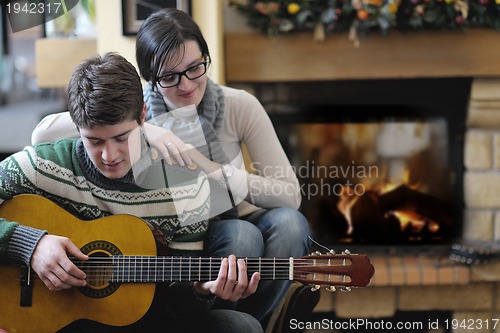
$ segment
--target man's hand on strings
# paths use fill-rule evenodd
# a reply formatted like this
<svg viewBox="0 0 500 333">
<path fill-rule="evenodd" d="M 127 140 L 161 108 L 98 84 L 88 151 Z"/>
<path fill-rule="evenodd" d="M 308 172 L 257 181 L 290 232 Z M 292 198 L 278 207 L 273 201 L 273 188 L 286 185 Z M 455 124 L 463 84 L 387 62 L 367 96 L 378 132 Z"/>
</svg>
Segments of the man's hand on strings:
<svg viewBox="0 0 500 333">
<path fill-rule="evenodd" d="M 260 279 L 260 273 L 257 272 L 253 273 L 251 279 L 248 281 L 246 262 L 242 259 L 236 259 L 235 255 L 231 255 L 227 258 L 223 258 L 217 279 L 215 281 L 203 282 L 195 282 L 194 286 L 196 291 L 200 294 L 205 295 L 214 295 L 220 298 L 234 302 L 240 299 L 243 299 L 255 293 Z"/>
</svg>

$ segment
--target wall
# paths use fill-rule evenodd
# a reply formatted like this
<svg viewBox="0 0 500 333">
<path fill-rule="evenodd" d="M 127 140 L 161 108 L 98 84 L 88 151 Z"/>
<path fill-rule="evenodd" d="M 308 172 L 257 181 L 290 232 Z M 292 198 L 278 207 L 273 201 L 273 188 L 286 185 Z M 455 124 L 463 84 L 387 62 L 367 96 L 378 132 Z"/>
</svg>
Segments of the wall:
<svg viewBox="0 0 500 333">
<path fill-rule="evenodd" d="M 135 65 L 135 37 L 122 36 L 122 27 L 121 0 L 96 0 L 97 43 L 97 49 L 100 54 L 111 51 L 119 52 Z M 199 25 L 206 39 L 210 49 L 213 60 L 209 75 L 216 83 L 224 83 L 223 34 L 222 36 L 223 24 L 223 13 L 222 8 L 224 0 L 192 0 L 192 14 L 194 18 Z"/>
<path fill-rule="evenodd" d="M 111 51 L 119 52 L 121 54 L 134 64 L 136 64 L 135 59 L 135 38 L 131 37 L 122 36 L 122 25 L 121 0 L 96 0 L 96 14 L 97 36 L 97 50 L 100 54 Z"/>
<path fill-rule="evenodd" d="M 472 88 L 467 127 L 465 138 L 465 159 L 464 163 L 466 170 L 464 177 L 464 190 L 466 210 L 465 217 L 466 221 L 465 238 L 485 241 L 500 241 L 500 79 L 476 79 Z"/>
<path fill-rule="evenodd" d="M 212 59 L 212 63 L 209 75 L 214 81 L 220 84 L 225 84 L 225 73 L 224 69 L 225 65 L 224 53 L 224 14 L 223 10 L 224 0 L 192 0 L 192 7 L 193 17 L 200 27 L 208 44 Z"/>
</svg>

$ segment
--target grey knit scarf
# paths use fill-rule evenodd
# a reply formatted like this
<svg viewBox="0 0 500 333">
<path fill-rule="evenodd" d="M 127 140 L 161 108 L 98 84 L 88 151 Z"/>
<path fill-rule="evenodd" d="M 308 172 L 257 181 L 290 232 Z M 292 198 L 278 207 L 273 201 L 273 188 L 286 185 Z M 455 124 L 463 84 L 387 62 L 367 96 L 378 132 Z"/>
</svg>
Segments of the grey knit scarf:
<svg viewBox="0 0 500 333">
<path fill-rule="evenodd" d="M 223 125 L 225 108 L 224 95 L 222 89 L 212 81 L 208 79 L 205 93 L 201 102 L 197 109 L 199 124 L 196 126 L 189 126 L 180 119 L 173 117 L 164 118 L 165 114 L 170 111 L 164 101 L 163 97 L 160 93 L 153 91 L 151 84 L 147 84 L 144 89 L 144 99 L 147 109 L 146 117 L 149 122 L 172 130 L 181 140 L 194 146 L 208 158 L 221 164 L 230 163 L 230 159 L 225 154 L 218 136 Z M 237 218 L 238 215 L 236 207 L 227 206 L 227 190 L 222 188 L 210 180 L 211 196 L 211 207 L 215 212 L 210 216 L 217 216 L 221 219 Z"/>
<path fill-rule="evenodd" d="M 221 88 L 208 78 L 205 93 L 201 102 L 197 109 L 198 114 L 206 143 L 193 142 L 193 133 L 190 133 L 184 129 L 180 128 L 176 131 L 175 124 L 170 128 L 180 139 L 197 147 L 203 146 L 207 144 L 211 154 L 210 158 L 215 161 L 222 163 L 226 163 L 229 161 L 222 154 L 220 147 L 218 136 L 223 125 L 225 108 L 224 95 Z M 151 84 L 147 83 L 144 89 L 144 99 L 147 109 L 146 117 L 148 121 L 154 120 L 154 118 L 162 115 L 169 111 L 163 99 L 163 97 L 159 92 L 153 91 Z"/>
</svg>

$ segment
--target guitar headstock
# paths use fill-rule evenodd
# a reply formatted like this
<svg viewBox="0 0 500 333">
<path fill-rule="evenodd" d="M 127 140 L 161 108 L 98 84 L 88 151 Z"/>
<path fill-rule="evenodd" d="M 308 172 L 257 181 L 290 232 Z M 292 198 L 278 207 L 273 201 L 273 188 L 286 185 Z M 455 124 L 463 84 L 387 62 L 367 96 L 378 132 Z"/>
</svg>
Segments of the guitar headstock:
<svg viewBox="0 0 500 333">
<path fill-rule="evenodd" d="M 305 284 L 309 284 L 313 286 L 313 290 L 318 290 L 322 285 L 329 286 L 326 290 L 335 291 L 335 287 L 341 287 L 341 291 L 350 291 L 350 287 L 363 287 L 367 286 L 375 271 L 374 267 L 367 256 L 362 254 L 352 254 L 347 250 L 340 254 L 336 254 L 332 251 L 326 254 L 318 252 L 294 260 L 294 280 Z"/>
</svg>

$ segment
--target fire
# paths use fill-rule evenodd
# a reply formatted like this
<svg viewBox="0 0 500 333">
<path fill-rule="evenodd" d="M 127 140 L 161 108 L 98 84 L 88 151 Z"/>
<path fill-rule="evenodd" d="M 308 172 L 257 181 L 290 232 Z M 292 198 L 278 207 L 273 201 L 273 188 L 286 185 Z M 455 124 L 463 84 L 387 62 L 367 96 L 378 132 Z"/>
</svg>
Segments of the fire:
<svg viewBox="0 0 500 333">
<path fill-rule="evenodd" d="M 402 210 L 391 211 L 386 213 L 386 216 L 396 217 L 400 224 L 401 231 L 409 230 L 413 234 L 417 234 L 423 232 L 425 228 L 431 233 L 435 233 L 439 231 L 439 223 L 422 215 L 411 209 L 400 209 Z M 339 210 L 346 218 L 348 225 L 347 235 L 352 235 L 355 227 L 352 220 L 351 209 L 359 199 L 361 197 L 355 193 L 351 187 L 344 186 L 337 207 Z M 404 185 L 414 190 L 418 190 L 420 187 L 420 183 L 410 184 L 410 171 L 406 168 L 403 173 L 401 182 L 386 182 L 382 184 L 371 186 L 364 184 L 367 188 L 372 187 L 369 191 L 372 191 L 380 195 L 391 191 L 402 185 Z"/>
<path fill-rule="evenodd" d="M 356 194 L 352 189 L 352 188 L 347 186 L 343 186 L 343 188 L 341 192 L 340 199 L 337 206 L 339 210 L 346 218 L 348 226 L 347 235 L 352 234 L 353 230 L 353 225 L 350 211 L 352 207 L 355 203 L 359 197 Z"/>
</svg>

